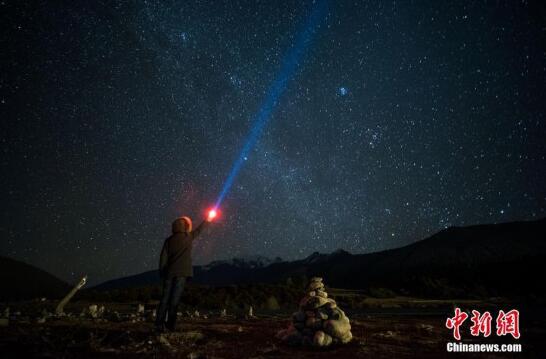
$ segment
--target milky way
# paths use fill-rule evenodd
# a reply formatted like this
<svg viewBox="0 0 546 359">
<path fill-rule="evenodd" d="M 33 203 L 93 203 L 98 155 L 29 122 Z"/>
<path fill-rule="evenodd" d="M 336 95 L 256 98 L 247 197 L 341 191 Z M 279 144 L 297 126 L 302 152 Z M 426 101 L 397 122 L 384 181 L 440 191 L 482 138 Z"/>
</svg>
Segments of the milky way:
<svg viewBox="0 0 546 359">
<path fill-rule="evenodd" d="M 277 104 L 255 147 L 243 158 L 244 164 L 223 203 L 221 217 L 195 247 L 195 262 L 257 254 L 293 259 L 340 248 L 360 253 L 403 246 L 447 227 L 541 218 L 546 211 L 546 129 L 545 118 L 546 62 L 544 10 L 531 2 L 457 2 L 453 3 L 329 1 L 324 20 L 316 28 L 313 41 Z M 1 92 L 2 126 L 1 194 L 2 205 L 0 254 L 29 262 L 70 281 L 87 272 L 92 283 L 157 267 L 158 253 L 175 217 L 190 214 L 196 221 L 215 200 L 252 127 L 254 118 L 314 5 L 309 1 L 205 1 L 65 2 L 29 4 L 19 1 L 3 1 L 2 64 Z"/>
</svg>

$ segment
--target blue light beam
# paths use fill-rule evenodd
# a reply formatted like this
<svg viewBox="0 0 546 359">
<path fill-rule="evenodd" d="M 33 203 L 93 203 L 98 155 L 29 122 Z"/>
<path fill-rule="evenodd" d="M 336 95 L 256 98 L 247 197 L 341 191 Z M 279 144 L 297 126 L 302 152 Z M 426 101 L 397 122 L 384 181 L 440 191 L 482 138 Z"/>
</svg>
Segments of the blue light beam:
<svg viewBox="0 0 546 359">
<path fill-rule="evenodd" d="M 253 121 L 253 125 L 244 145 L 229 174 L 218 197 L 214 208 L 219 208 L 233 184 L 234 181 L 244 162 L 248 157 L 249 153 L 256 144 L 265 126 L 268 122 L 277 104 L 280 97 L 286 89 L 289 79 L 292 78 L 298 67 L 300 61 L 309 46 L 318 26 L 325 16 L 327 7 L 325 0 L 319 0 L 314 6 L 312 12 L 305 23 L 295 42 L 283 60 L 281 68 L 277 77 L 271 85 L 263 102 Z"/>
</svg>

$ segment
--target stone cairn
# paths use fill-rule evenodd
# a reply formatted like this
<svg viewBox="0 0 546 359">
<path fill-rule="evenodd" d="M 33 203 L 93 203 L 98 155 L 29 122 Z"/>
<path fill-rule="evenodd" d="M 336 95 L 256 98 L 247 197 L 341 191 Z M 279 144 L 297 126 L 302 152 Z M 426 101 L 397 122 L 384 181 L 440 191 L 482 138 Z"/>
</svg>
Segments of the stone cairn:
<svg viewBox="0 0 546 359">
<path fill-rule="evenodd" d="M 292 315 L 292 322 L 289 327 L 278 332 L 276 337 L 292 345 L 311 345 L 319 347 L 325 347 L 333 344 L 340 343 L 345 344 L 352 340 L 350 321 L 343 311 L 339 308 L 334 300 L 330 298 L 325 290 L 321 277 L 313 277 L 310 282 L 307 289 L 307 293 L 301 300 L 299 306 L 300 309 Z"/>
</svg>

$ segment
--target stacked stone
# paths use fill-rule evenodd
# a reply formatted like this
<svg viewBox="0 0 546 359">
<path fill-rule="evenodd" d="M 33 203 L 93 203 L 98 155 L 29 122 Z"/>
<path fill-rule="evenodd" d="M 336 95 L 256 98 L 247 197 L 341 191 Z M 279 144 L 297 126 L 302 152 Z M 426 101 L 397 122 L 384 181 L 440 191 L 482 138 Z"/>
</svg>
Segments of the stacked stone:
<svg viewBox="0 0 546 359">
<path fill-rule="evenodd" d="M 322 347 L 332 344 L 340 343 L 344 344 L 349 342 L 352 338 L 351 328 L 349 320 L 343 311 L 339 308 L 334 300 L 329 298 L 321 278 L 319 277 L 313 277 L 310 282 L 307 289 L 307 293 L 301 300 L 299 306 L 300 310 L 292 315 L 292 324 L 286 329 L 280 331 L 277 335 L 278 338 L 293 345 L 311 345 Z"/>
</svg>

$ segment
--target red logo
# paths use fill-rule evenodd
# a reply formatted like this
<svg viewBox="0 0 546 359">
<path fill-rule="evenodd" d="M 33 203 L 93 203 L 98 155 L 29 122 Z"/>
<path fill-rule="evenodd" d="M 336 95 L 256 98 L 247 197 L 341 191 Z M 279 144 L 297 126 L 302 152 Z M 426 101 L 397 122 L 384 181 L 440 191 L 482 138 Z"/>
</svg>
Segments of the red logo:
<svg viewBox="0 0 546 359">
<path fill-rule="evenodd" d="M 473 324 L 470 329 L 472 336 L 479 336 L 483 332 L 484 337 L 488 337 L 491 333 L 491 325 L 492 317 L 489 311 L 485 311 L 482 316 L 477 310 L 472 310 L 472 316 L 471 320 Z"/>
<path fill-rule="evenodd" d="M 496 319 L 496 332 L 497 336 L 504 336 L 510 334 L 516 339 L 520 339 L 519 318 L 519 311 L 515 309 L 505 313 L 503 310 L 500 310 Z M 486 311 L 482 314 L 476 310 L 472 310 L 472 315 L 471 319 L 472 325 L 470 328 L 470 332 L 472 336 L 480 336 L 481 333 L 485 337 L 490 336 L 492 329 L 491 330 L 492 316 L 490 312 Z M 464 312 L 459 308 L 455 308 L 455 312 L 454 316 L 446 319 L 446 328 L 453 330 L 453 337 L 457 340 L 461 340 L 460 327 L 470 315 Z"/>
<path fill-rule="evenodd" d="M 461 339 L 460 334 L 460 327 L 463 323 L 468 317 L 467 313 L 461 311 L 460 308 L 455 308 L 455 316 L 446 320 L 446 327 L 449 329 L 453 329 L 453 335 L 455 339 L 459 340 Z"/>
<path fill-rule="evenodd" d="M 502 336 L 510 334 L 516 339 L 520 338 L 519 323 L 519 311 L 514 309 L 506 313 L 500 309 L 498 316 L 496 320 L 497 330 L 497 335 Z"/>
</svg>

